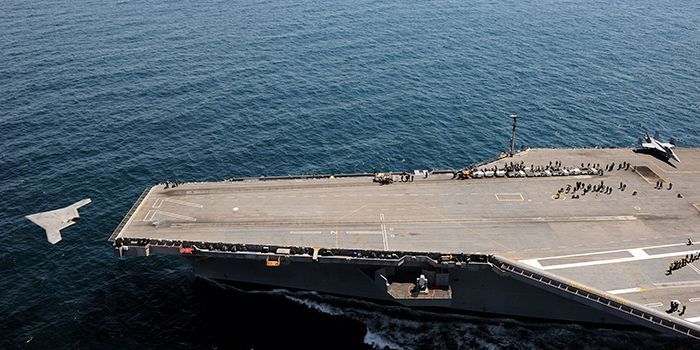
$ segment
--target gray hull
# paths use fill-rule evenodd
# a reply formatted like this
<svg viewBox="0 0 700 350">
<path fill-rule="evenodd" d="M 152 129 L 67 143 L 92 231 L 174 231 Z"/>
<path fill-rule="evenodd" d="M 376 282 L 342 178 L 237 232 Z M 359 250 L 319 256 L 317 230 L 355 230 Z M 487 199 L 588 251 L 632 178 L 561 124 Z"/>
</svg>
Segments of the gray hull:
<svg viewBox="0 0 700 350">
<path fill-rule="evenodd" d="M 190 260 L 196 275 L 210 279 L 257 284 L 285 288 L 316 291 L 331 294 L 363 298 L 395 303 L 409 307 L 436 308 L 460 312 L 474 312 L 498 315 L 615 325 L 633 325 L 635 324 L 609 312 L 586 305 L 576 298 L 557 293 L 555 289 L 531 285 L 516 278 L 508 272 L 503 272 L 489 264 L 471 264 L 466 268 L 452 269 L 449 273 L 449 282 L 450 298 L 415 297 L 397 298 L 390 294 L 382 275 L 387 269 L 382 267 L 303 263 L 282 265 L 278 267 L 269 267 L 259 261 L 218 258 L 207 258 L 203 259 L 191 258 Z"/>
</svg>

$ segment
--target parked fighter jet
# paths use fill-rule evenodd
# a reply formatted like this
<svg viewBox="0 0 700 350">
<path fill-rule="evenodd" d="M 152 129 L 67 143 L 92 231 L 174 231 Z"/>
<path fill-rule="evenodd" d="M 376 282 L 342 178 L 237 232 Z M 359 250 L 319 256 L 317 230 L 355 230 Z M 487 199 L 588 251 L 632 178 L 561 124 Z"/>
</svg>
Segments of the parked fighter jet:
<svg viewBox="0 0 700 350">
<path fill-rule="evenodd" d="M 675 141 L 672 137 L 669 143 L 665 143 L 658 140 L 658 131 L 653 137 L 646 133 L 643 140 L 640 140 L 641 148 L 648 151 L 654 152 L 661 156 L 666 160 L 673 159 L 680 163 L 680 160 L 677 156 L 673 151 L 673 148 L 675 148 Z"/>
</svg>

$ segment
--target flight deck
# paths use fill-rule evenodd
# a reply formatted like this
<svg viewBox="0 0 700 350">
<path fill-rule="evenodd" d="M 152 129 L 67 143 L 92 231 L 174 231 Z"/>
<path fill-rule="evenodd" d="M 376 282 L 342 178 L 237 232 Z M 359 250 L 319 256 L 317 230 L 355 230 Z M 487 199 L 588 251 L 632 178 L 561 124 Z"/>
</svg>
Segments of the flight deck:
<svg viewBox="0 0 700 350">
<path fill-rule="evenodd" d="M 664 313 L 671 300 L 678 300 L 687 310 L 667 314 L 700 325 L 700 263 L 691 262 L 669 274 L 669 263 L 700 251 L 700 149 L 676 149 L 681 162 L 660 160 L 653 156 L 628 149 L 532 149 L 476 167 L 480 169 L 503 168 L 513 163 L 536 169 L 561 164 L 561 168 L 593 168 L 601 171 L 587 175 L 548 176 L 474 178 L 459 180 L 450 172 L 412 171 L 406 175 L 394 174 L 394 183 L 382 185 L 372 181 L 372 176 L 327 176 L 296 178 L 259 178 L 230 181 L 181 184 L 175 187 L 160 184 L 148 189 L 111 238 L 208 242 L 371 251 L 438 252 L 442 254 L 475 253 L 494 254 Z"/>
</svg>

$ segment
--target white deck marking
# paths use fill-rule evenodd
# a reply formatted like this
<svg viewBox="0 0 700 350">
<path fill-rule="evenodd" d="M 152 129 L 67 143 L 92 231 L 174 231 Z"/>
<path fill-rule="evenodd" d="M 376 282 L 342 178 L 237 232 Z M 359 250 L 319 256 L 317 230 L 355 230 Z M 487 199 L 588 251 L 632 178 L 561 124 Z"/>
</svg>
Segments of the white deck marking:
<svg viewBox="0 0 700 350">
<path fill-rule="evenodd" d="M 630 288 L 613 290 L 607 291 L 607 293 L 615 295 L 622 294 L 634 293 L 638 292 L 643 291 L 643 289 L 638 287 L 633 287 L 635 288 Z"/>
<path fill-rule="evenodd" d="M 297 235 L 317 235 L 322 234 L 322 231 L 289 231 L 290 234 Z"/>
<path fill-rule="evenodd" d="M 525 200 L 521 193 L 495 193 L 495 196 L 498 201 L 503 201 L 507 202 L 512 201 L 516 201 L 520 202 Z"/>
<path fill-rule="evenodd" d="M 531 266 L 539 269 L 543 269 L 543 266 L 539 263 L 538 259 L 530 259 L 526 260 L 520 260 L 520 262 L 524 263 Z"/>
<path fill-rule="evenodd" d="M 685 243 L 678 243 L 674 244 L 669 244 L 653 246 L 649 246 L 638 248 L 634 248 L 622 249 L 603 251 L 584 253 L 577 254 L 565 255 L 546 257 L 535 259 L 538 260 L 545 260 L 565 258 L 598 255 L 613 253 L 629 251 L 634 249 L 643 250 L 649 249 L 670 247 L 679 246 L 685 246 Z M 606 243 L 616 243 L 616 241 L 610 241 Z"/>
<path fill-rule="evenodd" d="M 533 259 L 521 260 L 525 264 L 545 270 L 550 270 L 581 267 L 608 264 L 630 262 L 644 260 L 682 256 L 696 251 L 683 251 L 657 254 L 653 255 L 648 254 L 643 250 L 648 249 L 678 246 L 685 246 L 685 243 L 679 243 L 677 244 L 671 244 L 638 248 L 622 249 L 606 251 L 567 255 Z M 546 260 L 575 257 L 600 255 L 618 252 L 627 252 L 631 254 L 631 257 L 618 258 L 574 263 L 569 263 L 546 266 L 542 267 L 539 261 Z"/>
<path fill-rule="evenodd" d="M 696 297 L 694 298 L 689 298 L 689 302 L 700 302 L 700 297 Z"/>
<path fill-rule="evenodd" d="M 154 202 L 152 206 L 152 208 L 156 209 L 161 207 L 163 200 L 162 198 L 157 198 Z"/>
<path fill-rule="evenodd" d="M 652 284 L 657 287 L 659 289 L 682 288 L 695 288 L 700 287 L 700 280 L 696 280 L 694 281 L 688 281 L 672 282 L 656 283 Z"/>
<path fill-rule="evenodd" d="M 383 233 L 380 231 L 346 231 L 346 234 L 353 235 L 357 235 L 361 234 L 368 235 L 380 235 Z"/>
<path fill-rule="evenodd" d="M 163 202 L 167 201 L 168 202 L 177 204 L 181 205 L 186 206 L 197 208 L 203 208 L 203 205 L 196 203 L 186 201 L 182 200 L 173 199 L 169 198 L 166 198 L 161 201 Z"/>
<path fill-rule="evenodd" d="M 689 322 L 694 323 L 700 322 L 700 317 L 692 317 L 688 318 L 684 319 L 684 320 Z"/>
<path fill-rule="evenodd" d="M 648 257 L 648 254 L 642 249 L 636 248 L 638 249 L 630 249 L 629 252 L 630 253 L 635 257 L 641 258 Z"/>
<path fill-rule="evenodd" d="M 696 251 L 680 251 L 682 252 L 663 253 L 665 254 L 648 255 L 645 257 L 636 257 L 622 258 L 603 260 L 586 262 L 563 264 L 547 266 L 542 269 L 549 270 L 580 267 L 608 264 L 631 262 L 636 261 L 653 259 L 674 257 L 681 256 L 695 252 Z"/>
<path fill-rule="evenodd" d="M 157 211 L 149 210 L 144 217 L 142 221 L 147 222 L 145 221 L 150 221 Z M 150 219 L 149 217 L 150 214 Z"/>
<path fill-rule="evenodd" d="M 663 303 L 659 302 L 654 302 L 656 303 L 652 303 L 644 304 L 644 306 L 653 308 L 658 307 L 664 306 L 663 305 Z"/>
<path fill-rule="evenodd" d="M 385 223 L 384 222 L 384 218 L 385 218 L 383 213 L 380 213 L 380 217 L 381 227 L 383 242 L 384 250 L 387 251 L 388 249 L 388 240 Z"/>
<path fill-rule="evenodd" d="M 198 220 L 196 218 L 184 215 L 161 211 L 160 210 L 155 212 L 157 213 L 153 215 L 160 214 L 167 216 L 168 216 L 179 219 L 190 221 L 194 221 Z"/>
</svg>

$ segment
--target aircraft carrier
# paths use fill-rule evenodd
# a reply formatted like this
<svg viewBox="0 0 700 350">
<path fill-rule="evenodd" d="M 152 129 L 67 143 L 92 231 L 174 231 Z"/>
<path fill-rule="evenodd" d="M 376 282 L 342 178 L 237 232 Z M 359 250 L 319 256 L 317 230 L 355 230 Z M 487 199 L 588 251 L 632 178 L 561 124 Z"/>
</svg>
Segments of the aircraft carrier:
<svg viewBox="0 0 700 350">
<path fill-rule="evenodd" d="M 668 161 L 630 149 L 531 149 L 468 169 L 464 172 L 421 170 L 395 174 L 349 174 L 250 178 L 211 182 L 157 185 L 144 191 L 109 239 L 119 256 L 178 255 L 190 260 L 195 274 L 210 279 L 258 284 L 373 299 L 414 307 L 425 307 L 500 316 L 644 327 L 665 333 L 700 339 L 700 263 L 694 263 L 700 248 L 700 149 L 680 148 L 675 151 L 682 162 Z"/>
</svg>

